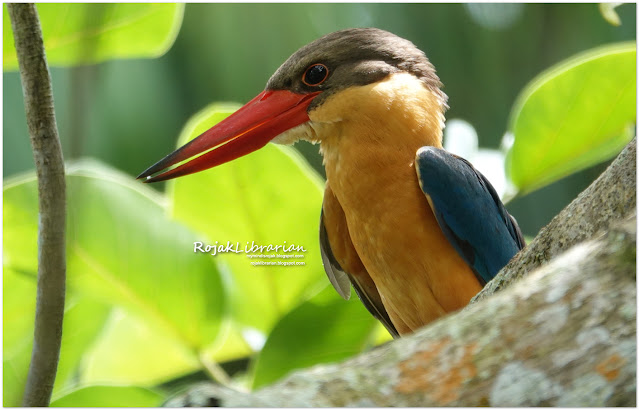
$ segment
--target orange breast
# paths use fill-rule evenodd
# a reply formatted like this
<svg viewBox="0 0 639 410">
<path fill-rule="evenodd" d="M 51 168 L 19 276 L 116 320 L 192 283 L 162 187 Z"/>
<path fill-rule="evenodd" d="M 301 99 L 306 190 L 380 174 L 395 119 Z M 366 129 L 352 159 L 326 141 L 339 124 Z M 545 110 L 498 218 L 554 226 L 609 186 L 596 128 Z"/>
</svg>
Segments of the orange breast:
<svg viewBox="0 0 639 410">
<path fill-rule="evenodd" d="M 354 248 L 377 288 L 389 315 L 400 332 L 403 324 L 413 331 L 446 313 L 463 307 L 482 288 L 474 274 L 443 235 L 427 202 L 419 187 L 416 176 L 411 168 L 407 167 L 399 179 L 390 185 L 380 184 L 377 178 L 361 181 L 362 189 L 340 191 L 331 180 L 336 196 L 343 207 Z M 371 188 L 366 195 L 362 192 L 366 186 Z"/>
</svg>

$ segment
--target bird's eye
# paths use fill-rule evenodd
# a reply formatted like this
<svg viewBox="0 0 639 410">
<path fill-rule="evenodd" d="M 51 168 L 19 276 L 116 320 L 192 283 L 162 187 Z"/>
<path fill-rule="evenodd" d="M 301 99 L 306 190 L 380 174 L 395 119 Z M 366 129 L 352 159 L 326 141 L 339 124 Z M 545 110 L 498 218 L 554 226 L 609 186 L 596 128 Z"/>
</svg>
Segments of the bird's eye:
<svg viewBox="0 0 639 410">
<path fill-rule="evenodd" d="M 313 64 L 307 68 L 302 78 L 303 83 L 309 86 L 317 86 L 324 82 L 328 76 L 329 72 L 328 68 L 323 64 Z"/>
</svg>

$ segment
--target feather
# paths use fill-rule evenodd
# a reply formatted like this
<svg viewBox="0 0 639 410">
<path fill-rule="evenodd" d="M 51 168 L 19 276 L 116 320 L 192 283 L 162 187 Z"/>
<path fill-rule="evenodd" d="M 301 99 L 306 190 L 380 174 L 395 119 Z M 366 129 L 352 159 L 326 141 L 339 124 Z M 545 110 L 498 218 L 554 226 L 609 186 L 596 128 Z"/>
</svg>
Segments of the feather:
<svg viewBox="0 0 639 410">
<path fill-rule="evenodd" d="M 369 312 L 380 321 L 394 338 L 399 337 L 399 333 L 393 324 L 382 302 L 381 297 L 373 281 L 368 274 L 355 250 L 350 238 L 343 210 L 327 184 L 320 220 L 320 247 L 325 271 L 332 285 L 343 298 L 348 300 L 350 296 L 350 284 L 352 284 L 359 298 Z M 335 249 L 341 251 L 336 256 L 330 243 L 342 245 Z M 339 262 L 341 256 L 342 263 Z"/>
<path fill-rule="evenodd" d="M 350 300 L 351 291 L 350 286 L 351 282 L 346 272 L 344 272 L 334 256 L 329 242 L 324 223 L 324 213 L 322 209 L 320 220 L 320 230 L 319 234 L 320 240 L 320 248 L 323 265 L 330 282 L 342 298 L 346 300 Z"/>
<path fill-rule="evenodd" d="M 507 211 L 489 181 L 466 160 L 441 149 L 430 147 L 422 147 L 416 153 L 416 168 L 420 185 L 445 236 L 483 284 L 491 280 L 498 272 L 525 244 L 522 234 L 515 220 Z"/>
</svg>

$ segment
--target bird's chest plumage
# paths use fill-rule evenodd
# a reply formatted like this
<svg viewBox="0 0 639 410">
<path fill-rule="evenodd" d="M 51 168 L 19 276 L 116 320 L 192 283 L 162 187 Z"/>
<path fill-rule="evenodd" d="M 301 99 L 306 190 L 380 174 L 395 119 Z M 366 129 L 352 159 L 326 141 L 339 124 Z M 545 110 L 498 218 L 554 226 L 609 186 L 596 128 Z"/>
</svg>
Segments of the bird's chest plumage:
<svg viewBox="0 0 639 410">
<path fill-rule="evenodd" d="M 396 138 L 372 138 L 367 145 L 361 145 L 361 135 L 380 131 L 393 132 L 386 124 L 375 124 L 370 122 L 346 123 L 332 125 L 323 131 L 338 137 L 322 143 L 327 180 L 344 212 L 351 240 L 363 264 L 377 287 L 386 308 L 396 327 L 414 330 L 450 311 L 463 307 L 482 288 L 472 271 L 457 253 L 444 236 L 419 185 L 413 162 L 417 148 L 428 143 L 429 139 L 417 140 L 410 144 L 388 144 L 384 141 L 395 141 L 410 131 L 400 127 L 395 128 Z"/>
<path fill-rule="evenodd" d="M 369 153 L 367 162 L 355 161 L 342 163 L 339 167 L 326 163 L 328 182 L 344 211 L 351 240 L 356 251 L 379 291 L 386 309 L 394 322 L 402 321 L 411 331 L 450 311 L 463 307 L 481 288 L 473 273 L 445 238 L 418 183 L 416 174 L 410 161 L 390 167 L 386 172 L 374 172 L 377 165 L 369 162 L 372 158 Z"/>
</svg>

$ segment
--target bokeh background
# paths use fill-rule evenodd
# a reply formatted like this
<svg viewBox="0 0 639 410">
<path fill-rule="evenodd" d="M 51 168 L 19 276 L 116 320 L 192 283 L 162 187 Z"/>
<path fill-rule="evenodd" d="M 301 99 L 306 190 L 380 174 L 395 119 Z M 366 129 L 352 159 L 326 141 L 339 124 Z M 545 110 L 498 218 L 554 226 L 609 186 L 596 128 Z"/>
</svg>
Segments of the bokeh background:
<svg viewBox="0 0 639 410">
<path fill-rule="evenodd" d="M 156 406 L 197 382 L 211 379 L 243 388 L 260 388 L 296 369 L 344 359 L 391 338 L 354 297 L 344 302 L 327 282 L 318 252 L 317 229 L 323 182 L 292 150 L 271 146 L 207 172 L 150 186 L 130 178 L 175 148 L 179 135 L 181 145 L 260 92 L 272 72 L 297 48 L 331 31 L 349 27 L 377 26 L 414 41 L 433 61 L 449 95 L 448 130 L 475 127 L 484 154 L 469 158 L 476 164 L 487 161 L 494 170 L 504 158 L 496 151 L 508 127 L 512 106 L 523 87 L 544 70 L 579 53 L 601 45 L 636 39 L 636 5 L 619 6 L 620 27 L 605 20 L 597 4 L 242 4 L 108 4 L 38 5 L 50 62 L 72 64 L 98 56 L 162 54 L 174 38 L 176 23 L 184 17 L 174 45 L 160 58 L 115 60 L 95 65 L 51 68 L 58 123 L 66 160 L 92 157 L 99 161 L 80 161 L 68 166 L 67 297 L 62 346 L 53 404 L 66 407 Z M 32 344 L 37 262 L 37 193 L 18 73 L 4 72 L 3 170 L 4 174 L 3 223 L 3 405 L 18 405 L 23 392 Z M 594 142 L 582 143 L 582 130 L 603 128 L 593 120 L 603 106 L 616 128 L 627 127 L 628 136 L 599 135 L 598 154 L 630 136 L 635 120 L 635 46 L 629 44 L 619 58 L 575 74 L 579 95 L 597 95 L 597 100 L 579 99 L 587 109 L 559 119 L 542 110 L 529 110 L 517 120 L 517 142 L 534 135 L 534 149 L 509 158 L 553 156 L 571 161 Z M 508 206 L 530 238 L 603 170 L 606 162 L 509 202 Z M 249 241 L 277 244 L 287 240 L 307 247 L 305 267 L 251 267 L 245 255 L 194 255 L 193 241 Z M 320 174 L 324 174 L 317 146 L 299 142 L 296 147 Z M 10 22 L 4 12 L 4 70 L 12 67 Z M 566 101 L 555 81 L 545 94 L 544 108 Z M 563 140 L 555 140 L 551 149 L 538 151 L 557 125 L 551 121 L 562 121 Z M 517 169 L 540 179 L 539 169 L 517 160 Z M 610 79 L 620 79 L 626 85 L 616 102 L 602 100 L 622 86 Z M 542 114 L 552 126 L 535 132 Z M 32 176 L 12 179 L 25 171 Z"/>
<path fill-rule="evenodd" d="M 411 40 L 427 54 L 436 67 L 449 97 L 448 119 L 460 118 L 476 127 L 481 147 L 496 148 L 506 130 L 512 104 L 524 85 L 544 69 L 574 54 L 602 44 L 636 39 L 636 4 L 623 5 L 617 9 L 623 24 L 617 28 L 604 20 L 596 4 L 218 4 L 188 4 L 185 9 L 184 22 L 173 47 L 162 58 L 113 61 L 91 66 L 51 69 L 58 123 L 66 159 L 92 156 L 135 176 L 174 148 L 179 132 L 189 117 L 213 101 L 245 102 L 262 90 L 269 76 L 296 49 L 322 35 L 341 28 L 373 26 L 388 30 Z M 532 236 L 596 177 L 607 164 L 602 164 L 511 202 L 508 207 L 518 220 L 525 233 Z M 3 112 L 3 177 L 33 169 L 18 73 L 4 73 Z M 322 174 L 318 147 L 299 142 L 296 146 Z M 153 186 L 162 191 L 163 184 Z"/>
</svg>

